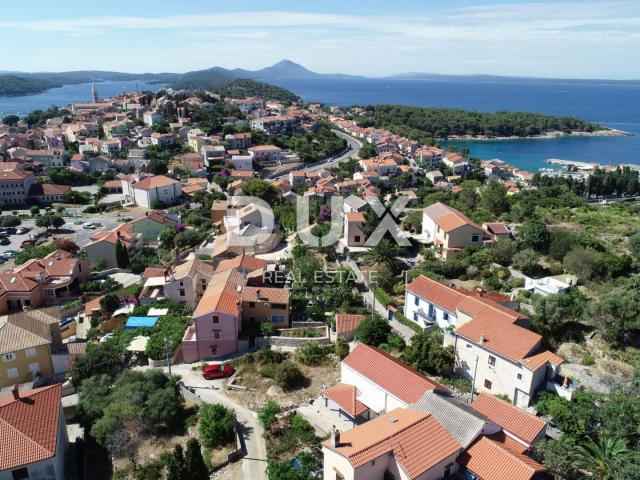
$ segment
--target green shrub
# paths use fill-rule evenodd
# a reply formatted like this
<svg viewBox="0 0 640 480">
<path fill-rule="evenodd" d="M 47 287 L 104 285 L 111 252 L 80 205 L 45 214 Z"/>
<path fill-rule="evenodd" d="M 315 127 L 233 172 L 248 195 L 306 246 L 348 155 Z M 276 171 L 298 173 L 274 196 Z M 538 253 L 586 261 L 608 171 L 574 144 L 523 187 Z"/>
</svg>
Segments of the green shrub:
<svg viewBox="0 0 640 480">
<path fill-rule="evenodd" d="M 382 305 L 386 307 L 390 305 L 393 305 L 394 303 L 390 296 L 380 288 L 376 286 L 373 290 L 375 297 Z"/>
<path fill-rule="evenodd" d="M 200 439 L 203 445 L 210 448 L 223 445 L 233 440 L 234 429 L 236 420 L 234 411 L 227 408 L 220 404 L 204 404 L 200 410 L 200 422 L 199 431 Z"/>
<path fill-rule="evenodd" d="M 262 322 L 260 325 L 260 333 L 264 336 L 271 336 L 277 333 L 277 330 L 274 325 L 270 322 L 266 321 L 267 322 Z"/>
<path fill-rule="evenodd" d="M 588 352 L 583 355 L 581 359 L 581 363 L 586 366 L 593 366 L 596 364 L 595 360 L 592 355 L 591 356 Z"/>
<path fill-rule="evenodd" d="M 279 385 L 284 391 L 293 390 L 302 387 L 307 380 L 306 378 L 297 366 L 293 363 L 289 361 L 284 361 L 276 367 L 276 370 L 274 379 L 277 385 Z"/>
<path fill-rule="evenodd" d="M 314 343 L 308 343 L 297 349 L 296 354 L 297 359 L 302 363 L 306 365 L 316 365 L 320 364 L 323 360 L 325 355 L 323 349 L 318 345 Z"/>
<path fill-rule="evenodd" d="M 422 329 L 417 323 L 410 320 L 408 318 L 398 311 L 397 310 L 394 314 L 394 319 L 413 330 L 417 333 L 421 333 L 423 331 Z"/>
<path fill-rule="evenodd" d="M 264 365 L 260 368 L 259 372 L 261 376 L 267 378 L 272 378 L 272 380 L 275 376 L 276 370 L 276 364 L 272 363 L 269 363 Z"/>
<path fill-rule="evenodd" d="M 264 429 L 268 431 L 277 419 L 277 414 L 281 411 L 279 406 L 274 400 L 269 400 L 263 407 L 258 410 L 258 418 Z"/>
<path fill-rule="evenodd" d="M 345 358 L 349 353 L 349 345 L 346 339 L 342 337 L 338 337 L 335 344 L 335 353 L 338 357 L 341 360 Z"/>
</svg>

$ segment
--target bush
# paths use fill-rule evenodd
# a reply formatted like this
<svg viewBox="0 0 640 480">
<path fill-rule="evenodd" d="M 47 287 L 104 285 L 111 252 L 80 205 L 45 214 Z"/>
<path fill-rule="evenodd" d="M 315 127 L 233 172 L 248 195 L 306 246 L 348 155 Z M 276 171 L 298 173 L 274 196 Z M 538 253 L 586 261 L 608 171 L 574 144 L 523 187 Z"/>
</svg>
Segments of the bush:
<svg viewBox="0 0 640 480">
<path fill-rule="evenodd" d="M 406 348 L 406 344 L 403 338 L 395 332 L 391 332 L 388 336 L 387 340 L 387 344 L 391 349 L 396 351 L 401 352 Z"/>
<path fill-rule="evenodd" d="M 276 364 L 272 363 L 269 363 L 264 365 L 260 368 L 259 372 L 262 377 L 269 378 L 274 378 L 275 376 L 276 368 Z"/>
<path fill-rule="evenodd" d="M 277 415 L 280 411 L 280 407 L 276 402 L 272 400 L 268 400 L 264 406 L 258 410 L 258 418 L 261 424 L 266 431 L 270 430 L 272 425 L 277 419 Z"/>
<path fill-rule="evenodd" d="M 308 343 L 297 349 L 296 356 L 298 360 L 302 363 L 306 365 L 318 365 L 323 361 L 324 357 L 324 352 L 322 348 L 318 345 L 314 343 Z"/>
<path fill-rule="evenodd" d="M 342 337 L 338 337 L 335 344 L 335 353 L 338 357 L 341 360 L 345 358 L 349 353 L 349 345 L 346 339 Z"/>
<path fill-rule="evenodd" d="M 581 359 L 581 363 L 586 366 L 594 366 L 596 362 L 594 358 L 588 352 L 583 355 Z"/>
<path fill-rule="evenodd" d="M 413 330 L 417 333 L 421 333 L 423 331 L 421 327 L 417 324 L 409 319 L 401 313 L 398 311 L 394 313 L 394 319 Z"/>
<path fill-rule="evenodd" d="M 174 241 L 175 245 L 180 248 L 187 248 L 195 246 L 199 244 L 203 240 L 203 236 L 199 232 L 195 230 L 186 230 L 179 233 L 175 236 Z"/>
<path fill-rule="evenodd" d="M 354 333 L 354 338 L 359 341 L 368 345 L 377 346 L 387 341 L 387 338 L 391 330 L 391 328 L 388 322 L 378 315 L 373 315 L 367 317 L 356 329 Z"/>
<path fill-rule="evenodd" d="M 495 276 L 491 276 L 483 280 L 483 288 L 487 291 L 496 291 L 500 289 L 502 284 L 499 278 Z"/>
<path fill-rule="evenodd" d="M 380 288 L 376 287 L 373 289 L 375 297 L 382 305 L 386 307 L 390 305 L 393 305 L 394 303 L 390 296 Z"/>
<path fill-rule="evenodd" d="M 227 444 L 233 440 L 236 419 L 233 410 L 227 408 L 220 404 L 205 404 L 200 409 L 200 418 L 199 433 L 201 442 L 205 447 L 210 448 Z"/>
<path fill-rule="evenodd" d="M 274 379 L 277 385 L 281 387 L 284 390 L 293 390 L 302 387 L 305 383 L 307 379 L 296 365 L 289 361 L 284 361 L 276 367 L 276 370 Z"/>
<path fill-rule="evenodd" d="M 266 321 L 267 322 L 262 322 L 260 325 L 260 333 L 264 336 L 271 336 L 278 332 L 274 325 L 270 322 Z"/>
</svg>

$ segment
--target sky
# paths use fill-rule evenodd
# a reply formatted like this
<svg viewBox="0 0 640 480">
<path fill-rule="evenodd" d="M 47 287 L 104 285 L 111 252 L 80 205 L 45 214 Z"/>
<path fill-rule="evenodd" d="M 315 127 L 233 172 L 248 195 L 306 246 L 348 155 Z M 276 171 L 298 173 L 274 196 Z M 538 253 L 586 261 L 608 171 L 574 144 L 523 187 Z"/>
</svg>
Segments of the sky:
<svg viewBox="0 0 640 480">
<path fill-rule="evenodd" d="M 104 2 L 32 0 L 4 2 L 0 19 L 0 39 L 2 46 L 0 71 L 107 70 L 133 72 L 181 72 L 218 66 L 257 69 L 287 58 L 317 72 L 380 76 L 409 72 L 452 74 L 484 74 L 570 78 L 640 79 L 640 0 L 601 1 L 435 0 L 357 0 L 286 1 L 272 0 L 215 1 L 211 0 L 111 0 Z"/>
</svg>

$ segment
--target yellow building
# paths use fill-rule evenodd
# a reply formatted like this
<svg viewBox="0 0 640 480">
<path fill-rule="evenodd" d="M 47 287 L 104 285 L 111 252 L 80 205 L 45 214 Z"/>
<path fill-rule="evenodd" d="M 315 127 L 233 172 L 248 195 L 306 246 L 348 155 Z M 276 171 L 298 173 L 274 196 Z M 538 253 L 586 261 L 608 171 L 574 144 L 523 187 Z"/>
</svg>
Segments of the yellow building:
<svg viewBox="0 0 640 480">
<path fill-rule="evenodd" d="M 1 317 L 0 322 L 0 389 L 18 383 L 24 383 L 32 380 L 37 376 L 49 376 L 53 374 L 53 366 L 50 347 L 51 343 L 51 329 L 41 322 L 27 322 L 16 324 L 8 321 L 8 317 Z"/>
</svg>

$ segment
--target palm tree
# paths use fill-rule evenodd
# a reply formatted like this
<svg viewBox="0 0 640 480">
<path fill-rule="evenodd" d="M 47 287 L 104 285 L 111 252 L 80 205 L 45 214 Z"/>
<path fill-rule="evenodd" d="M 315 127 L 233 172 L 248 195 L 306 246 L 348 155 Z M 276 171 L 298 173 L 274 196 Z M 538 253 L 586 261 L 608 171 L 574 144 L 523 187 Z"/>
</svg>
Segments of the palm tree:
<svg viewBox="0 0 640 480">
<path fill-rule="evenodd" d="M 385 264 L 395 273 L 402 269 L 403 263 L 398 257 L 401 252 L 401 248 L 387 239 L 382 239 L 377 245 L 371 248 L 365 253 L 363 258 L 365 263 L 370 265 Z"/>
<path fill-rule="evenodd" d="M 585 443 L 577 446 L 572 454 L 573 465 L 578 469 L 589 473 L 597 478 L 606 478 L 611 469 L 611 463 L 615 460 L 632 456 L 633 452 L 627 448 L 627 441 L 616 437 L 600 436 L 597 442 L 589 438 Z"/>
</svg>

